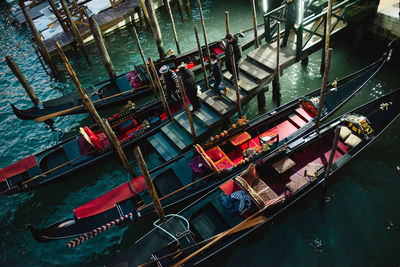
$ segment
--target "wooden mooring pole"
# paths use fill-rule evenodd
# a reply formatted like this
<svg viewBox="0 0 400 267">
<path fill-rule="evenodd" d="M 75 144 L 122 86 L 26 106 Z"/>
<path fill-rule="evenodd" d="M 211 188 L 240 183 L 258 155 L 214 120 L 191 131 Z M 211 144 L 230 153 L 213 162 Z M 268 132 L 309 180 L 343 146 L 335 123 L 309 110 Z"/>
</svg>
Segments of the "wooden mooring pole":
<svg viewBox="0 0 400 267">
<path fill-rule="evenodd" d="M 91 64 L 91 60 L 90 60 L 88 52 L 85 45 L 82 37 L 78 28 L 75 23 L 69 10 L 68 6 L 65 1 L 66 0 L 60 0 L 62 6 L 65 13 L 67 19 L 71 28 L 71 32 L 74 38 L 77 45 L 84 55 L 86 60 L 88 64 Z"/>
<path fill-rule="evenodd" d="M 261 113 L 265 111 L 266 102 L 265 95 L 265 91 L 268 91 L 268 85 L 266 88 L 259 93 L 258 93 L 257 97 L 257 101 L 258 109 L 259 113 Z"/>
<path fill-rule="evenodd" d="M 46 48 L 42 39 L 29 13 L 26 8 L 25 4 L 23 0 L 19 0 L 19 4 L 24 15 L 27 23 L 32 32 L 34 38 L 39 48 L 45 62 L 50 68 L 53 75 L 55 76 L 58 74 L 56 66 L 52 60 L 49 53 Z"/>
<path fill-rule="evenodd" d="M 132 177 L 135 177 L 133 170 L 115 134 L 112 130 L 107 120 L 102 120 L 90 99 L 84 91 L 77 77 L 75 72 L 69 62 L 67 58 L 62 50 L 61 46 L 56 41 L 56 46 L 65 66 L 70 77 L 76 87 L 82 98 L 83 104 L 89 113 L 95 121 L 103 131 L 107 138 L 113 146 L 117 152 L 121 160 L 128 171 Z"/>
<path fill-rule="evenodd" d="M 325 94 L 326 94 L 328 78 L 330 69 L 330 65 L 331 59 L 332 50 L 330 47 L 327 52 L 328 55 L 327 60 L 328 58 L 327 63 L 325 67 L 325 71 L 323 76 L 321 92 L 320 91 L 320 95 L 318 107 L 318 112 L 316 118 L 315 124 L 315 128 L 318 129 L 320 122 L 324 100 Z"/>
<path fill-rule="evenodd" d="M 64 22 L 54 2 L 54 0 L 48 0 L 49 3 L 52 9 L 53 13 L 56 17 L 58 21 L 64 32 L 69 32 L 69 28 L 68 27 Z"/>
<path fill-rule="evenodd" d="M 89 22 L 90 28 L 92 33 L 97 47 L 105 68 L 111 80 L 114 80 L 116 77 L 116 72 L 114 67 L 105 44 L 104 38 L 103 37 L 99 26 L 93 15 L 89 17 Z"/>
<path fill-rule="evenodd" d="M 242 118 L 241 102 L 240 97 L 239 87 L 237 74 L 236 69 L 237 68 L 234 55 L 233 47 L 231 44 L 229 47 L 230 51 L 232 68 L 233 72 L 233 77 L 237 100 L 237 105 L 239 118 Z"/>
<path fill-rule="evenodd" d="M 255 48 L 258 48 L 259 46 L 258 34 L 257 27 L 257 17 L 256 13 L 255 0 L 251 0 L 252 8 L 253 19 L 254 35 L 255 41 L 254 45 L 255 43 Z"/>
<path fill-rule="evenodd" d="M 190 0 L 185 0 L 185 6 L 187 14 L 189 18 L 192 17 L 192 10 Z"/>
<path fill-rule="evenodd" d="M 154 97 L 157 98 L 157 91 L 156 86 L 154 82 L 153 77 L 149 69 L 148 64 L 145 58 L 145 56 L 143 50 L 141 46 L 140 40 L 137 33 L 135 26 L 134 29 L 133 27 L 135 37 L 137 42 L 138 48 L 139 51 L 142 59 L 143 65 L 148 76 L 149 76 L 150 86 L 152 87 L 153 91 Z"/>
<path fill-rule="evenodd" d="M 173 32 L 174 38 L 176 45 L 178 53 L 178 54 L 182 54 L 181 53 L 180 47 L 176 30 L 174 20 L 171 9 L 169 2 L 169 0 L 164 0 L 164 4 L 167 10 L 168 14 L 170 18 L 172 30 Z"/>
<path fill-rule="evenodd" d="M 184 11 L 183 2 L 182 0 L 177 0 L 179 12 L 181 17 L 181 20 L 184 21 L 186 20 Z"/>
<path fill-rule="evenodd" d="M 328 179 L 330 175 L 331 169 L 333 162 L 334 156 L 337 149 L 337 145 L 339 140 L 341 126 L 337 126 L 335 130 L 335 134 L 333 143 L 329 159 L 326 169 L 324 180 L 322 184 L 322 193 L 321 204 L 322 202 L 324 206 L 325 205 L 326 191 L 326 185 L 328 181 L 326 180 Z"/>
<path fill-rule="evenodd" d="M 207 90 L 209 90 L 209 86 L 208 81 L 206 69 L 204 61 L 204 58 L 200 42 L 197 28 L 198 27 L 194 26 L 194 30 L 197 43 L 197 45 L 199 53 L 200 60 L 202 68 L 202 70 L 204 78 L 205 85 Z"/>
<path fill-rule="evenodd" d="M 149 24 L 151 28 L 154 38 L 155 38 L 158 51 L 159 55 L 161 59 L 164 59 L 165 57 L 164 45 L 161 32 L 159 26 L 159 25 L 155 12 L 153 4 L 153 0 L 149 0 L 145 1 L 145 6 L 147 10 L 147 12 L 144 9 L 145 13 L 149 13 L 148 14 L 149 20 Z"/>
<path fill-rule="evenodd" d="M 181 78 L 182 77 L 178 77 L 178 81 L 181 97 L 189 123 L 193 141 L 195 144 L 196 140 L 196 135 L 194 126 L 193 119 L 190 112 L 186 97 L 186 94 L 183 82 Z"/>
<path fill-rule="evenodd" d="M 280 62 L 279 58 L 280 50 L 280 22 L 278 22 L 277 25 L 277 45 L 276 63 L 276 71 L 273 80 L 273 88 L 272 97 L 273 101 L 280 102 Z"/>
<path fill-rule="evenodd" d="M 139 19 L 141 27 L 144 27 L 142 28 L 146 27 L 146 23 L 147 25 L 145 18 L 143 10 L 141 5 L 139 5 L 138 9 L 137 7 L 137 12 Z"/>
<path fill-rule="evenodd" d="M 225 13 L 225 22 L 226 30 L 226 34 L 229 34 L 230 33 L 229 24 L 229 13 L 227 10 Z"/>
<path fill-rule="evenodd" d="M 328 0 L 328 6 L 326 15 L 324 17 L 325 21 L 324 24 L 324 37 L 323 35 L 324 46 L 322 54 L 321 62 L 320 71 L 321 74 L 325 72 L 325 66 L 327 65 L 328 57 L 328 51 L 330 44 L 330 36 L 331 22 L 332 4 L 332 0 Z"/>
<path fill-rule="evenodd" d="M 140 148 L 138 145 L 134 150 L 134 155 L 138 163 L 140 169 L 144 178 L 146 183 L 147 189 L 152 199 L 158 216 L 161 222 L 165 222 L 166 220 L 164 212 L 162 207 L 157 193 L 153 183 L 151 179 L 150 174 L 147 167 Z"/>
<path fill-rule="evenodd" d="M 11 57 L 12 56 L 6 56 L 6 60 L 7 64 L 19 81 L 23 87 L 30 98 L 33 104 L 36 106 L 40 104 L 40 102 L 37 97 L 32 88 L 28 82 L 18 66 L 15 62 Z"/>
<path fill-rule="evenodd" d="M 168 102 L 165 96 L 163 88 L 161 84 L 159 76 L 154 64 L 153 60 L 150 58 L 148 58 L 148 62 L 149 61 L 154 77 L 156 85 L 157 84 L 164 108 L 168 115 L 170 121 L 172 121 L 172 117 L 173 118 L 169 107 Z"/>
<path fill-rule="evenodd" d="M 203 14 L 202 8 L 200 0 L 197 0 L 197 1 L 199 8 L 200 15 L 202 27 L 204 39 L 205 43 L 206 51 L 208 59 L 209 71 L 211 71 L 212 67 L 210 57 L 210 52 L 208 44 L 208 40 L 205 26 Z"/>
</svg>

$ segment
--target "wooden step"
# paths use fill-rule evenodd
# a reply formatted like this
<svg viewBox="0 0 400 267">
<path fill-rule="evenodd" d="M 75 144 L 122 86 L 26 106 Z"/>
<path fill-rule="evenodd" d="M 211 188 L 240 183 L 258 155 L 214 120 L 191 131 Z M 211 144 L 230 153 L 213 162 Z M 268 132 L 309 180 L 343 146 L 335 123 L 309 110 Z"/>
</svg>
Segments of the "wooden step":
<svg viewBox="0 0 400 267">
<path fill-rule="evenodd" d="M 161 156 L 167 161 L 179 155 L 179 151 L 175 148 L 171 142 L 168 137 L 165 136 L 163 132 L 160 132 L 148 138 L 148 140 L 150 143 Z"/>
<path fill-rule="evenodd" d="M 234 87 L 230 87 L 230 90 L 229 90 L 227 95 L 223 94 L 223 96 L 227 98 L 231 101 L 235 103 L 237 103 L 237 100 L 236 91 Z M 244 93 L 243 90 L 239 90 L 240 98 L 241 101 L 243 101 L 243 98 L 248 95 Z"/>
<path fill-rule="evenodd" d="M 266 68 L 268 71 L 273 72 L 276 70 L 276 42 L 265 45 L 248 53 L 247 58 Z M 280 65 L 282 69 L 286 68 L 296 62 L 295 51 L 291 49 L 286 48 L 281 50 L 279 59 Z"/>
<path fill-rule="evenodd" d="M 217 99 L 213 98 L 218 95 L 212 90 L 208 90 L 200 95 L 199 94 L 200 99 L 213 109 L 221 116 L 225 114 L 230 110 L 234 108 L 234 104 L 224 99 Z"/>
<path fill-rule="evenodd" d="M 188 134 L 191 134 L 190 125 L 187 116 L 186 112 L 180 112 L 174 116 L 174 120 L 183 128 L 181 129 L 185 129 Z M 195 116 L 192 116 L 195 132 L 196 136 L 198 136 L 202 134 L 208 130 L 205 126 L 203 126 L 201 122 L 197 120 Z"/>
<path fill-rule="evenodd" d="M 201 103 L 201 110 L 197 112 L 193 113 L 196 118 L 201 121 L 208 127 L 212 126 L 215 123 L 219 120 L 220 120 L 221 116 L 220 116 L 205 105 L 206 104 Z"/>
<path fill-rule="evenodd" d="M 184 149 L 192 144 L 192 139 L 190 135 L 186 133 L 186 131 L 180 128 L 180 126 L 174 121 L 169 123 L 161 128 L 162 132 L 170 139 L 175 146 L 179 148 L 180 151 L 184 150 Z"/>
<path fill-rule="evenodd" d="M 262 83 L 267 80 L 268 77 L 273 75 L 273 72 L 270 72 L 264 69 L 253 63 L 254 62 L 247 58 L 239 64 L 239 68 L 241 72 L 245 73 L 250 76 L 254 79 L 259 83 Z"/>
<path fill-rule="evenodd" d="M 252 78 L 243 73 L 240 73 L 239 87 L 246 92 L 250 92 L 255 89 L 259 86 L 257 83 L 252 80 Z M 233 76 L 227 71 L 223 73 L 224 78 L 228 81 L 230 81 L 230 78 Z"/>
</svg>

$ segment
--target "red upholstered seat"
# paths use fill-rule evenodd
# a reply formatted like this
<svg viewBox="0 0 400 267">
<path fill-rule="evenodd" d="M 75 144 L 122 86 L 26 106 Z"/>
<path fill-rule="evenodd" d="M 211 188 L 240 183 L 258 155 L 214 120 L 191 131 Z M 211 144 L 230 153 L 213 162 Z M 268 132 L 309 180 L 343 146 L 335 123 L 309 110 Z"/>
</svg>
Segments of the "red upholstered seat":
<svg viewBox="0 0 400 267">
<path fill-rule="evenodd" d="M 250 134 L 246 133 L 248 132 L 244 132 L 240 134 L 231 139 L 231 141 L 232 145 L 237 146 L 238 146 L 250 140 L 251 138 Z"/>
<path fill-rule="evenodd" d="M 212 161 L 216 162 L 225 157 L 225 153 L 221 150 L 219 146 L 217 146 L 205 152 L 211 159 Z"/>
<path fill-rule="evenodd" d="M 1 182 L 8 178 L 24 172 L 31 168 L 35 167 L 37 165 L 36 158 L 32 155 L 28 157 L 17 162 L 2 169 L 0 169 L 0 182 Z"/>
<path fill-rule="evenodd" d="M 73 210 L 76 218 L 80 219 L 92 216 L 113 208 L 117 203 L 132 197 L 137 194 L 130 188 L 129 182 L 127 182 L 118 187 L 95 199 Z M 140 193 L 147 189 L 143 176 L 139 176 L 131 180 L 131 183 L 134 189 L 139 193 Z"/>
<path fill-rule="evenodd" d="M 212 50 L 218 55 L 222 54 L 223 52 L 224 54 L 224 50 L 222 48 L 218 47 L 217 47 Z"/>
<path fill-rule="evenodd" d="M 226 157 L 217 162 L 215 164 L 218 170 L 221 170 L 219 171 L 233 167 L 233 165 L 232 161 L 231 161 Z"/>
</svg>

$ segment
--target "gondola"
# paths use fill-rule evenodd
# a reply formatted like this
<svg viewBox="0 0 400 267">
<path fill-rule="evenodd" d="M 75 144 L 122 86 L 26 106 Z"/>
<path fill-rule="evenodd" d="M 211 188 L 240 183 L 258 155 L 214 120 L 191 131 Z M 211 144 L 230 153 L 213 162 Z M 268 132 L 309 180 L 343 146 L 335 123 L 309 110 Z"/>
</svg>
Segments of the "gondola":
<svg viewBox="0 0 400 267">
<path fill-rule="evenodd" d="M 108 265 L 113 266 L 190 266 L 199 264 L 273 219 L 277 215 L 317 188 L 365 148 L 383 132 L 400 115 L 400 89 L 370 102 L 328 123 L 317 130 L 310 132 L 287 144 L 285 152 L 268 159 L 259 160 L 240 175 L 234 174 L 223 184 L 188 206 L 176 215 L 170 214 L 170 219 L 163 223 L 155 222 L 156 227 L 138 240 L 122 254 L 111 261 Z M 339 126 L 337 148 L 334 150 L 335 130 Z M 326 177 L 328 162 L 332 156 L 333 161 L 329 175 Z"/>
<path fill-rule="evenodd" d="M 136 101 L 143 96 L 151 94 L 152 90 L 149 85 L 149 81 L 148 76 L 143 66 L 134 66 L 134 70 L 118 76 L 114 81 L 110 79 L 84 89 L 84 90 L 90 98 L 97 110 L 101 110 L 116 106 L 125 104 L 129 100 Z M 83 106 L 81 96 L 76 92 L 54 99 L 44 101 L 38 106 L 22 110 L 17 108 L 14 104 L 11 104 L 13 111 L 18 118 L 24 120 L 31 120 L 51 114 L 58 114 L 55 116 L 77 114 L 86 112 Z M 188 67 L 196 73 L 201 72 L 201 65 L 197 50 L 193 50 L 176 56 L 171 56 L 165 59 L 156 61 L 155 63 L 157 71 L 162 65 L 166 64 L 175 70 L 183 62 L 187 63 Z M 254 41 L 254 36 L 252 28 L 237 34 L 243 49 L 249 48 Z M 224 44 L 220 41 L 216 41 L 209 44 L 210 53 L 218 54 L 222 61 L 224 58 Z M 257 28 L 262 36 L 264 33 L 264 26 L 261 25 Z"/>
<path fill-rule="evenodd" d="M 307 132 L 313 127 L 315 119 L 317 102 L 320 94 L 320 88 L 300 98 L 292 101 L 258 117 L 238 128 L 236 125 L 205 142 L 198 145 L 187 153 L 173 159 L 150 171 L 150 175 L 161 198 L 161 203 L 165 209 L 171 208 L 182 201 L 199 196 L 219 184 L 231 174 L 240 172 L 249 164 L 260 158 L 264 158 L 275 153 L 279 153 L 279 149 L 286 143 L 296 137 Z M 31 231 L 35 239 L 40 242 L 45 242 L 74 237 L 88 233 L 95 229 L 120 218 L 134 218 L 144 216 L 155 212 L 143 181 L 143 177 L 140 176 L 120 186 L 84 205 L 75 209 L 71 215 L 43 229 L 36 229 L 30 225 Z M 355 73 L 338 81 L 333 85 L 329 85 L 323 107 L 322 120 L 326 119 L 365 85 L 383 65 L 387 58 L 386 54 L 382 59 Z M 150 149 L 145 142 L 141 142 L 142 149 L 149 153 Z M 264 142 L 271 144 L 270 149 L 266 150 Z M 182 190 L 183 185 L 187 187 Z"/>
</svg>

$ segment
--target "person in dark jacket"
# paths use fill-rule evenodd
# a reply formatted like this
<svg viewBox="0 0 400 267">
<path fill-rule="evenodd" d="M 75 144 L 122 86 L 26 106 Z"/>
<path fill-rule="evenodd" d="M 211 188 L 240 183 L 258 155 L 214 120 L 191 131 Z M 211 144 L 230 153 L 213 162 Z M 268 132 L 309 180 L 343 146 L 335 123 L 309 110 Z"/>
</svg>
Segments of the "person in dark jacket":
<svg viewBox="0 0 400 267">
<path fill-rule="evenodd" d="M 226 35 L 226 44 L 225 51 L 226 63 L 226 67 L 230 74 L 234 75 L 233 74 L 233 66 L 231 62 L 231 57 L 230 48 L 232 45 L 233 49 L 234 57 L 236 69 L 236 74 L 239 81 L 239 67 L 238 65 L 241 58 L 241 49 L 238 43 L 238 38 L 239 37 L 231 35 L 230 33 Z M 232 76 L 231 80 L 233 80 L 233 76 Z"/>
<path fill-rule="evenodd" d="M 167 65 L 163 65 L 160 69 L 159 71 L 162 75 L 163 79 L 163 88 L 166 92 L 166 96 L 169 98 L 171 97 L 179 99 L 178 95 L 178 78 L 176 73 L 170 69 Z"/>
<path fill-rule="evenodd" d="M 178 69 L 181 76 L 185 91 L 193 107 L 192 112 L 195 112 L 200 110 L 201 108 L 199 100 L 197 96 L 197 89 L 195 83 L 195 75 L 192 70 L 187 69 L 186 64 L 181 64 Z"/>
<path fill-rule="evenodd" d="M 286 0 L 285 15 L 285 30 L 282 45 L 281 43 L 281 47 L 286 47 L 288 40 L 289 35 L 291 30 L 295 28 L 294 27 L 296 20 L 296 8 L 294 0 Z"/>
<path fill-rule="evenodd" d="M 222 97 L 221 92 L 223 90 L 226 96 L 230 88 L 226 87 L 226 88 L 220 86 L 222 79 L 222 74 L 218 57 L 216 54 L 211 54 L 210 57 L 212 65 L 212 69 L 211 74 L 214 79 L 214 83 L 213 88 L 214 92 L 217 94 L 216 98 L 220 98 Z"/>
</svg>

